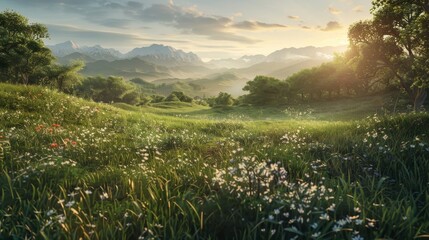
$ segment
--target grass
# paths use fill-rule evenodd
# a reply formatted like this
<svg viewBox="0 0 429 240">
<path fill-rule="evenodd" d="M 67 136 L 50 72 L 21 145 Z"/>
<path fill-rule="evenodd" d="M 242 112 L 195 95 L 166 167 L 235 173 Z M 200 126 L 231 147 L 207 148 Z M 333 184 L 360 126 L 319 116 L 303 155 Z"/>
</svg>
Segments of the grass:
<svg viewBox="0 0 429 240">
<path fill-rule="evenodd" d="M 376 115 L 360 120 L 352 119 L 353 114 L 348 114 L 342 119 L 327 120 L 314 114 L 294 115 L 271 109 L 252 111 L 248 108 L 217 109 L 188 105 L 177 108 L 134 107 L 122 104 L 108 105 L 93 103 L 41 88 L 0 84 L 0 239 L 414 239 L 423 239 L 429 235 L 429 117 L 427 113 L 384 116 Z M 338 105 L 336 114 L 350 111 Z"/>
</svg>

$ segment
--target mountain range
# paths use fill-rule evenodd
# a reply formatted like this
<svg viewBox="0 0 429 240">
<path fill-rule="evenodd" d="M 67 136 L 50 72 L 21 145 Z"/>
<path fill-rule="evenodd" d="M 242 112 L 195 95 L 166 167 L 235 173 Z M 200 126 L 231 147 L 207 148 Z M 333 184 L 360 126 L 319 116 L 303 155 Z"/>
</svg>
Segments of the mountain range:
<svg viewBox="0 0 429 240">
<path fill-rule="evenodd" d="M 186 65 L 188 64 L 199 65 L 203 64 L 202 60 L 194 53 L 187 53 L 169 46 L 154 44 L 148 47 L 135 48 L 129 52 L 124 54 L 114 49 L 103 48 L 99 44 L 91 47 L 85 46 L 80 46 L 76 43 L 72 41 L 68 41 L 59 44 L 48 46 L 51 50 L 53 54 L 57 57 L 59 62 L 66 63 L 74 59 L 78 59 L 87 62 L 93 62 L 98 60 L 113 61 L 123 59 L 127 59 L 138 58 L 160 65 L 172 66 L 177 65 Z"/>
<path fill-rule="evenodd" d="M 216 95 L 216 91 L 220 90 L 232 93 L 236 95 L 242 94 L 242 89 L 246 82 L 258 75 L 263 75 L 283 79 L 303 69 L 317 66 L 333 59 L 335 53 L 340 53 L 346 51 L 346 46 L 328 47 L 321 47 L 285 48 L 266 55 L 247 55 L 234 59 L 220 59 L 203 62 L 199 56 L 191 52 L 186 52 L 169 46 L 154 44 L 147 47 L 135 48 L 125 54 L 111 48 L 104 48 L 99 45 L 89 47 L 80 45 L 72 41 L 68 41 L 57 45 L 48 46 L 61 64 L 67 64 L 75 60 L 83 60 L 86 65 L 81 74 L 89 76 L 95 75 L 104 76 L 121 76 L 127 79 L 138 78 L 157 84 L 174 84 L 179 83 L 200 84 L 203 95 Z"/>
</svg>

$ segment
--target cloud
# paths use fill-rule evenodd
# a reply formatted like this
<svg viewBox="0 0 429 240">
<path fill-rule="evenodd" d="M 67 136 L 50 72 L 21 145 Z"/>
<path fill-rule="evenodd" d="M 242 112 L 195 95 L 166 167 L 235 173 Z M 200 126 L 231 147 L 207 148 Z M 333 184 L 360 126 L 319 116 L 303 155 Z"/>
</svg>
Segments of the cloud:
<svg viewBox="0 0 429 240">
<path fill-rule="evenodd" d="M 353 10 L 355 12 L 363 12 L 363 6 L 359 5 L 358 5 L 354 7 Z"/>
<path fill-rule="evenodd" d="M 294 20 L 298 20 L 301 18 L 299 16 L 295 16 L 289 15 L 288 18 Z"/>
<path fill-rule="evenodd" d="M 232 31 L 237 29 L 254 31 L 275 28 L 282 28 L 286 26 L 279 24 L 273 24 L 247 20 L 239 22 L 235 22 L 233 18 L 218 16 L 213 16 L 207 15 L 197 9 L 195 6 L 187 8 L 181 7 L 174 5 L 154 4 L 140 12 L 139 18 L 143 21 L 158 22 L 164 23 L 165 25 L 170 26 L 182 31 L 183 34 L 192 34 L 205 36 L 211 39 L 237 42 L 249 44 L 259 42 L 258 40 L 249 38 L 237 34 Z"/>
<path fill-rule="evenodd" d="M 140 42 L 159 42 L 182 43 L 187 43 L 188 41 L 179 40 L 163 39 L 158 39 L 144 38 L 134 34 L 128 34 L 115 32 L 101 31 L 79 28 L 79 27 L 64 25 L 47 24 L 48 29 L 51 36 L 56 36 L 55 41 L 60 42 L 70 40 L 75 40 L 82 43 L 87 44 L 98 44 L 102 38 L 104 44 L 109 45 L 122 45 L 126 44 L 133 45 L 137 44 Z"/>
<path fill-rule="evenodd" d="M 157 23 L 176 30 L 182 34 L 188 34 L 204 36 L 209 39 L 220 40 L 244 43 L 256 43 L 261 41 L 237 33 L 237 30 L 255 31 L 266 30 L 277 28 L 285 28 L 286 26 L 274 23 L 265 23 L 251 19 L 237 20 L 235 18 L 243 15 L 240 13 L 230 17 L 211 15 L 200 11 L 196 6 L 184 7 L 176 5 L 173 0 L 164 0 L 165 3 L 156 3 L 150 4 L 145 1 L 137 0 L 94 0 L 90 1 L 84 0 L 38 0 L 36 5 L 35 1 L 28 1 L 31 6 L 43 7 L 56 12 L 63 12 L 73 16 L 78 16 L 88 22 L 93 23 L 113 29 L 122 29 L 132 27 L 146 27 L 150 24 Z M 26 0 L 15 0 L 25 5 Z"/>
<path fill-rule="evenodd" d="M 134 9 L 139 8 L 143 8 L 143 4 L 139 2 L 133 1 L 129 1 L 128 3 L 127 1 L 127 6 Z"/>
<path fill-rule="evenodd" d="M 115 28 L 127 28 L 127 27 L 131 21 L 130 20 L 122 19 L 118 19 L 108 18 L 106 19 L 101 19 L 103 20 L 96 19 L 92 19 L 92 22 L 94 22 L 104 26 Z"/>
<path fill-rule="evenodd" d="M 272 24 L 264 23 L 256 21 L 241 21 L 243 22 L 239 22 L 232 25 L 232 27 L 240 29 L 249 30 L 267 29 L 278 28 L 286 28 L 287 26 L 279 24 Z"/>
<path fill-rule="evenodd" d="M 342 13 L 342 11 L 334 7 L 329 7 L 329 9 L 328 9 L 330 13 L 334 15 L 338 15 Z"/>
<path fill-rule="evenodd" d="M 336 21 L 331 21 L 327 23 L 326 27 L 322 28 L 319 28 L 323 31 L 333 31 L 341 29 L 342 27 L 340 23 Z"/>
</svg>

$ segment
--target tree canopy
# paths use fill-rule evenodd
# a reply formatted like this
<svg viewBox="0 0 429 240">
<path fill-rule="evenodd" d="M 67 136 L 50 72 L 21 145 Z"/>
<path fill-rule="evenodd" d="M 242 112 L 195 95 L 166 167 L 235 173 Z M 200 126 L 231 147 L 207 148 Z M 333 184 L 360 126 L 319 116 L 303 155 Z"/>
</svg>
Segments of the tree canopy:
<svg viewBox="0 0 429 240">
<path fill-rule="evenodd" d="M 284 103 L 286 101 L 285 97 L 286 95 L 285 93 L 289 90 L 289 86 L 285 81 L 281 81 L 277 79 L 270 77 L 261 76 L 257 76 L 253 81 L 249 81 L 243 89 L 243 90 L 251 92 L 245 97 L 245 102 L 256 105 L 276 105 Z"/>
<path fill-rule="evenodd" d="M 35 78 L 38 72 L 52 63 L 53 57 L 50 50 L 44 45 L 43 40 L 49 36 L 46 27 L 40 24 L 30 24 L 27 18 L 13 11 L 0 12 L 0 74 L 1 72 L 0 80 L 13 83 L 32 84 L 37 83 L 40 79 Z"/>
<path fill-rule="evenodd" d="M 362 66 L 370 66 L 367 71 L 379 70 L 386 69 L 390 71 L 397 81 L 399 87 L 407 93 L 416 110 L 423 104 L 427 96 L 429 76 L 429 14 L 428 9 L 429 4 L 427 0 L 417 0 L 412 2 L 401 0 L 374 0 L 373 5 L 372 12 L 374 16 L 373 20 L 361 21 L 353 25 L 349 31 L 350 46 L 356 54 L 355 56 Z"/>
</svg>

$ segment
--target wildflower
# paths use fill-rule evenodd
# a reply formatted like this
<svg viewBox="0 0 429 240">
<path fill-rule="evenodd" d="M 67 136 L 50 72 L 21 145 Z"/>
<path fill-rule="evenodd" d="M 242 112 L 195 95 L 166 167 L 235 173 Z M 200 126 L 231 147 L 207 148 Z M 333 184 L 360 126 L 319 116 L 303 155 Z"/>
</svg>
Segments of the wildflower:
<svg viewBox="0 0 429 240">
<path fill-rule="evenodd" d="M 75 192 L 71 192 L 73 193 L 69 193 L 68 196 L 73 197 L 79 194 Z"/>
<path fill-rule="evenodd" d="M 356 225 L 361 225 L 363 222 L 363 220 L 361 219 L 356 219 L 355 222 Z"/>
<path fill-rule="evenodd" d="M 92 194 L 92 191 L 90 190 L 86 190 L 84 191 L 86 195 L 87 193 L 88 195 Z"/>
<path fill-rule="evenodd" d="M 52 209 L 50 210 L 46 213 L 48 217 L 56 213 L 56 210 Z"/>
<path fill-rule="evenodd" d="M 317 223 L 314 223 L 310 225 L 311 227 L 311 228 L 315 229 L 319 226 L 318 225 Z"/>
<path fill-rule="evenodd" d="M 321 232 L 318 232 L 313 234 L 310 236 L 313 238 L 318 238 L 321 234 Z"/>
<path fill-rule="evenodd" d="M 364 240 L 364 238 L 359 235 L 352 237 L 352 240 Z"/>
<path fill-rule="evenodd" d="M 275 209 L 274 212 L 275 215 L 277 215 L 281 212 L 280 211 L 279 209 Z"/>
<path fill-rule="evenodd" d="M 347 224 L 347 221 L 343 219 L 342 219 L 338 221 L 337 222 L 337 223 L 339 226 L 343 226 Z"/>
<path fill-rule="evenodd" d="M 35 130 L 36 132 L 40 132 L 44 127 L 43 125 L 39 125 L 37 126 L 36 126 Z"/>
<path fill-rule="evenodd" d="M 326 213 L 322 214 L 319 218 L 322 220 L 330 221 L 328 220 L 330 219 L 328 214 Z"/>
<path fill-rule="evenodd" d="M 54 128 L 58 128 L 62 125 L 58 124 L 52 124 L 51 126 Z"/>
<path fill-rule="evenodd" d="M 410 145 L 411 148 L 415 148 L 415 145 L 413 144 Z"/>
<path fill-rule="evenodd" d="M 334 203 L 328 208 L 326 209 L 329 211 L 333 211 L 331 212 L 335 211 L 336 204 Z"/>
<path fill-rule="evenodd" d="M 338 225 L 336 225 L 331 229 L 335 232 L 340 232 L 342 230 L 342 226 Z"/>
<path fill-rule="evenodd" d="M 100 195 L 100 199 L 103 200 L 108 199 L 108 197 L 109 197 L 107 193 L 104 193 Z"/>
<path fill-rule="evenodd" d="M 369 221 L 367 225 L 367 227 L 373 228 L 374 226 L 375 228 L 375 223 L 371 221 Z"/>
<path fill-rule="evenodd" d="M 50 148 L 57 148 L 60 146 L 55 142 L 54 142 L 50 144 Z"/>
<path fill-rule="evenodd" d="M 75 201 L 70 201 L 65 204 L 66 207 L 70 207 L 74 205 L 75 203 Z"/>
<path fill-rule="evenodd" d="M 57 219 L 59 223 L 64 223 L 66 218 L 63 214 L 59 215 L 58 214 Z"/>
</svg>

